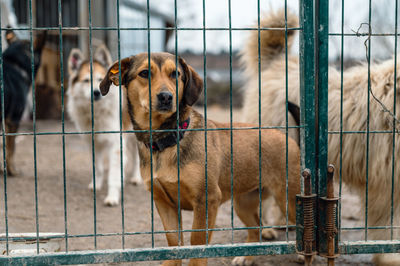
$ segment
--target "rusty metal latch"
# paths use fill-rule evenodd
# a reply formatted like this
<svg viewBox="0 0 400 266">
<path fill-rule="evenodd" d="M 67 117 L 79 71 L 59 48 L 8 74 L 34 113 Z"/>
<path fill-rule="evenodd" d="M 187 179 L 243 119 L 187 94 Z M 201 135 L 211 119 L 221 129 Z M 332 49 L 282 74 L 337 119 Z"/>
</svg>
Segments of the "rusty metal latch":
<svg viewBox="0 0 400 266">
<path fill-rule="evenodd" d="M 338 251 L 337 227 L 338 223 L 337 210 L 338 202 L 339 198 L 334 196 L 334 186 L 333 182 L 334 172 L 335 169 L 333 165 L 329 165 L 327 171 L 327 192 L 326 197 L 320 197 L 319 199 L 320 217 L 321 215 L 319 226 L 319 238 L 323 240 L 318 242 L 320 243 L 319 250 L 319 255 L 328 258 L 328 265 L 330 266 L 334 265 L 334 259 L 339 256 Z"/>
<path fill-rule="evenodd" d="M 298 229 L 296 233 L 296 246 L 298 254 L 304 255 L 305 259 L 305 265 L 311 265 L 313 256 L 317 254 L 316 250 L 315 223 L 315 210 L 316 194 L 312 194 L 311 181 L 311 173 L 309 169 L 305 169 L 302 173 L 304 180 L 304 193 L 296 196 L 296 223 Z"/>
<path fill-rule="evenodd" d="M 338 251 L 338 225 L 337 208 L 339 198 L 334 196 L 334 186 L 333 182 L 334 170 L 334 165 L 329 165 L 327 171 L 327 184 L 326 197 L 318 197 L 318 213 L 316 209 L 316 194 L 312 194 L 311 177 L 311 173 L 309 169 L 305 169 L 302 173 L 304 180 L 304 189 L 302 194 L 296 196 L 296 248 L 298 254 L 304 255 L 305 259 L 305 265 L 311 265 L 313 256 L 317 254 L 324 257 L 328 258 L 328 266 L 334 265 L 334 259 L 339 256 Z"/>
</svg>

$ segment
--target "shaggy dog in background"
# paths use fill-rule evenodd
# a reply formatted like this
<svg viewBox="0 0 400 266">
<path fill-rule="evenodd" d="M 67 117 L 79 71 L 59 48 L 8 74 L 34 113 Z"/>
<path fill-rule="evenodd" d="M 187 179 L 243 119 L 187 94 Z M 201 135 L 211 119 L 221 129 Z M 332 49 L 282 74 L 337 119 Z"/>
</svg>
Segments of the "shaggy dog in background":
<svg viewBox="0 0 400 266">
<path fill-rule="evenodd" d="M 369 140 L 368 171 L 368 226 L 390 226 L 391 222 L 392 161 L 393 147 L 395 141 L 395 159 L 400 153 L 400 136 L 391 134 L 380 134 L 370 133 Z M 261 117 L 263 125 L 274 126 L 285 126 L 286 122 L 285 113 L 285 90 L 286 86 L 285 67 L 285 32 L 281 30 L 260 32 L 261 48 L 261 78 L 262 82 L 261 103 Z M 363 203 L 359 208 L 364 208 L 366 199 L 365 195 L 366 185 L 366 145 L 367 141 L 366 134 L 343 134 L 343 158 L 340 162 L 340 134 L 328 134 L 328 161 L 338 167 L 342 164 L 342 179 L 352 190 L 357 192 Z M 343 75 L 343 131 L 360 131 L 365 132 L 367 128 L 368 82 L 368 70 L 367 65 L 359 65 L 346 70 Z M 243 113 L 243 121 L 250 123 L 258 123 L 258 103 L 259 99 L 258 84 L 258 31 L 253 31 L 242 52 L 242 60 L 246 69 L 247 82 L 245 86 L 245 99 Z M 394 81 L 396 77 L 397 87 L 400 83 L 400 70 L 394 78 L 394 60 L 388 60 L 378 64 L 372 64 L 370 76 L 372 93 L 393 113 L 394 107 L 394 92 L 399 97 L 400 89 L 394 90 Z M 340 72 L 331 67 L 329 71 L 329 131 L 340 131 L 340 109 L 341 93 Z M 393 118 L 388 112 L 384 112 L 382 107 L 371 95 L 369 103 L 370 107 L 369 127 L 370 131 L 393 131 Z M 288 101 L 299 105 L 299 61 L 297 56 L 288 56 Z M 399 183 L 400 163 L 394 163 L 394 196 L 393 201 L 394 225 L 399 225 L 400 209 L 400 192 Z M 270 28 L 285 28 L 284 11 L 270 14 L 262 20 L 261 27 Z M 400 265 L 400 258 L 398 254 L 388 255 L 376 254 L 373 260 L 380 265 Z M 390 239 L 390 229 L 384 230 L 375 230 L 369 229 L 367 238 L 377 240 L 385 240 Z M 287 24 L 289 28 L 297 26 L 298 18 L 289 12 Z M 295 31 L 288 31 L 288 50 L 293 41 Z M 292 128 L 289 133 L 293 139 L 298 140 L 298 131 Z M 296 125 L 294 117 L 289 113 L 289 125 Z M 399 239 L 399 231 L 394 229 L 394 239 Z M 400 111 L 400 103 L 397 99 L 395 109 Z M 400 112 L 397 110 L 396 119 L 400 119 Z"/>
<path fill-rule="evenodd" d="M 96 50 L 93 56 L 93 62 L 92 77 L 93 91 L 91 87 L 90 62 L 82 56 L 82 52 L 78 49 L 73 49 L 70 54 L 68 62 L 69 80 L 67 110 L 70 117 L 79 131 L 92 131 L 91 100 L 93 97 L 93 109 L 94 131 L 120 131 L 119 102 L 119 96 L 118 89 L 113 89 L 108 97 L 102 97 L 100 92 L 99 85 L 107 71 L 107 67 L 112 64 L 110 52 L 104 46 L 100 46 Z M 108 133 L 106 134 L 96 134 L 94 137 L 96 190 L 101 189 L 104 175 L 106 175 L 105 167 L 107 160 L 109 164 L 108 179 L 108 194 L 104 201 L 105 204 L 111 206 L 118 204 L 120 199 L 121 181 L 120 146 L 120 134 Z M 131 180 L 134 183 L 140 183 L 141 179 L 136 139 L 134 134 L 123 134 L 124 138 L 123 157 L 125 162 L 128 155 L 125 138 L 130 138 L 129 142 L 134 146 L 132 152 L 133 176 Z M 82 135 L 91 150 L 92 145 L 92 138 L 91 134 Z M 93 189 L 93 182 L 91 182 L 88 188 Z"/>
</svg>

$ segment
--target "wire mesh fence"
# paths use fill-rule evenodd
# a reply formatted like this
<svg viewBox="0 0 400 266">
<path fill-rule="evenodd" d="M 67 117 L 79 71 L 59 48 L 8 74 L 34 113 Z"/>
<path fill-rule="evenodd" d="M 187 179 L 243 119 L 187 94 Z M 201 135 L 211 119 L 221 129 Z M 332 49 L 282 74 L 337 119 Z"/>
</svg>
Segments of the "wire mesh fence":
<svg viewBox="0 0 400 266">
<path fill-rule="evenodd" d="M 35 81 L 37 67 L 35 42 L 45 32 L 57 40 L 59 63 L 61 120 L 58 129 L 38 130 L 36 88 L 35 82 L 31 83 L 32 97 L 27 99 L 32 105 L 32 131 L 18 132 L 9 125 L 7 105 L 10 101 L 8 87 L 5 51 L 1 46 L 0 78 L 2 115 L 3 177 L 3 193 L 4 234 L 1 238 L 4 244 L 4 253 L 0 260 L 4 264 L 74 264 L 244 256 L 295 254 L 299 247 L 293 229 L 300 231 L 304 228 L 290 219 L 290 202 L 294 200 L 290 175 L 290 132 L 300 132 L 298 138 L 301 154 L 301 170 L 308 169 L 311 175 L 312 191 L 320 198 L 327 196 L 326 181 L 328 161 L 336 164 L 340 199 L 342 195 L 342 180 L 352 188 L 362 189 L 364 226 L 342 226 L 340 216 L 343 207 L 339 200 L 337 250 L 340 254 L 397 253 L 400 248 L 397 232 L 396 154 L 397 130 L 396 100 L 397 90 L 397 0 L 395 6 L 395 33 L 372 32 L 371 26 L 372 11 L 371 0 L 369 6 L 368 33 L 347 33 L 343 30 L 345 3 L 341 0 L 341 33 L 329 31 L 329 1 L 299 1 L 299 18 L 291 25 L 292 14 L 285 0 L 279 28 L 274 23 L 264 26 L 260 0 L 257 3 L 256 27 L 232 27 L 232 2 L 227 0 L 228 27 L 207 27 L 206 0 L 202 1 L 202 27 L 180 27 L 178 19 L 178 0 L 174 1 L 173 18 L 168 18 L 163 26 L 152 24 L 153 17 L 164 17 L 151 9 L 152 1 L 148 0 L 142 6 L 133 1 L 115 0 L 116 26 L 93 26 L 99 13 L 92 14 L 99 4 L 92 0 L 83 1 L 87 15 L 87 25 L 65 22 L 65 17 L 74 12 L 74 4 L 65 6 L 67 1 L 57 0 L 57 25 L 40 24 L 36 17 L 38 7 L 46 2 L 28 0 L 26 25 L 11 30 L 29 32 L 29 81 Z M 278 198 L 284 201 L 281 209 L 284 222 L 280 225 L 265 225 L 260 217 L 254 226 L 243 224 L 235 215 L 236 173 L 246 173 L 235 166 L 235 146 L 240 139 L 238 132 L 257 132 L 257 146 L 253 151 L 257 158 L 257 215 L 263 217 L 266 187 L 263 180 L 265 163 L 262 157 L 269 158 L 262 145 L 266 133 L 277 129 L 284 132 L 284 145 L 282 149 L 285 163 L 283 187 Z M 19 203 L 10 201 L 9 182 L 13 170 L 9 152 L 14 153 L 12 147 L 6 147 L 18 136 L 32 137 L 33 188 L 23 188 L 33 190 L 33 215 L 23 219 L 34 219 L 34 234 L 29 236 L 17 235 L 10 216 L 10 205 L 17 209 Z M 204 99 L 202 106 L 194 107 L 205 117 L 200 128 L 182 128 L 183 117 L 179 114 L 187 107 L 181 105 L 182 65 L 179 56 L 180 34 L 186 31 L 196 31 L 202 35 L 201 69 L 195 69 L 202 74 Z M 235 124 L 233 67 L 236 54 L 232 44 L 233 32 L 252 34 L 256 37 L 254 58 L 256 74 L 252 77 L 257 96 L 251 108 L 256 110 L 253 123 L 244 125 Z M 222 31 L 228 33 L 229 91 L 227 95 L 229 106 L 227 123 L 215 125 L 209 112 L 207 32 Z M 124 115 L 130 114 L 126 120 L 135 124 L 129 100 L 123 59 L 126 55 L 121 46 L 121 40 L 136 31 L 141 41 L 130 43 L 141 47 L 129 50 L 147 52 L 145 59 L 148 103 L 148 126 L 141 128 L 124 125 Z M 67 120 L 66 76 L 68 65 L 67 56 L 73 45 L 81 46 L 87 59 L 88 73 L 87 86 L 90 90 L 90 117 L 89 130 L 74 130 Z M 157 64 L 152 58 L 154 45 L 160 41 L 151 37 L 160 32 L 173 36 L 174 90 L 176 111 L 170 116 L 173 126 L 164 128 L 151 119 L 160 112 L 154 104 L 152 96 L 158 88 L 153 78 Z M 97 65 L 98 61 L 96 57 L 97 33 L 101 33 L 111 49 L 116 61 L 116 85 L 117 94 L 118 128 L 111 130 L 97 129 L 95 123 L 103 118 L 96 115 Z M 38 142 L 53 137 L 59 137 L 62 180 L 58 196 L 63 208 L 57 209 L 57 226 L 42 227 L 40 214 L 45 207 L 41 207 L 41 176 L 38 170 L 39 157 L 47 154 L 38 154 Z M 99 180 L 99 166 L 96 162 L 102 154 L 96 147 L 96 137 L 118 136 L 118 183 L 120 208 L 111 212 L 103 207 L 96 184 Z M 184 135 L 198 136 L 204 155 L 195 171 L 188 175 L 200 175 L 202 182 L 199 186 L 204 195 L 204 227 L 187 229 L 193 220 L 181 211 L 193 208 L 187 206 L 187 181 L 185 145 L 180 142 Z M 162 160 L 154 145 L 161 134 L 173 136 L 175 165 L 168 165 L 172 169 L 174 189 L 164 192 L 173 204 L 176 212 L 176 228 L 162 228 L 156 212 L 164 207 L 157 206 L 159 170 Z M 90 174 L 93 190 L 89 196 L 72 198 L 68 196 L 78 185 L 69 173 L 69 137 L 86 136 L 90 143 Z M 215 149 L 215 135 L 224 135 L 229 145 L 224 154 L 226 162 L 224 171 L 229 174 L 229 186 L 225 188 L 228 202 L 223 209 L 224 226 L 215 226 L 211 216 L 209 193 L 215 182 L 212 171 L 216 160 L 213 152 L 220 152 L 220 148 Z M 360 71 L 359 79 L 366 78 L 367 92 L 361 96 L 346 94 L 348 78 L 344 65 L 344 38 L 365 37 L 367 72 Z M 374 94 L 376 72 L 371 61 L 371 37 L 384 36 L 394 38 L 394 64 L 385 78 L 385 92 L 391 91 L 390 103 L 378 91 Z M 148 147 L 142 143 L 140 154 L 142 174 L 147 181 L 148 198 L 137 200 L 125 183 L 129 137 L 148 135 Z M 277 64 L 270 59 L 281 61 L 279 90 L 281 94 L 280 121 L 268 120 L 263 99 L 270 94 L 264 89 L 267 78 L 265 64 Z M 325 253 L 327 244 L 321 224 L 326 218 L 322 203 L 316 201 L 313 252 Z M 370 162 L 372 155 L 381 152 L 377 146 L 391 151 L 384 167 L 391 169 L 390 185 L 380 186 L 378 165 Z M 263 52 L 264 33 L 281 33 L 280 53 L 279 58 L 266 58 Z M 145 26 L 121 26 L 121 9 L 130 6 L 139 10 L 145 18 Z M 329 69 L 328 45 L 330 38 L 341 38 L 340 71 Z M 357 118 L 363 125 L 359 128 L 346 124 L 355 109 L 346 101 L 345 97 L 357 97 L 352 103 L 365 107 L 366 120 L 363 116 Z M 300 35 L 300 60 L 295 63 L 297 70 L 293 73 L 290 48 L 294 32 Z M 284 229 L 284 236 L 275 242 L 264 242 L 262 234 L 263 229 L 273 230 Z M 46 253 L 41 243 L 49 239 L 62 241 L 61 251 Z M 31 253 L 13 254 L 14 241 L 32 242 Z M 356 151 L 363 155 L 354 163 L 359 165 L 360 180 L 352 181 L 351 163 Z M 364 231 L 364 237 L 358 241 L 343 241 L 343 231 Z M 71 205 L 91 213 L 89 218 L 70 216 Z M 205 233 L 201 242 L 183 245 L 183 237 Z M 257 242 L 246 243 L 242 231 L 257 231 Z M 128 200 L 136 200 L 148 210 L 146 214 L 135 213 L 135 204 L 127 204 Z M 388 114 L 382 127 L 375 124 L 375 112 Z M 293 124 L 292 103 L 299 106 L 301 120 Z M 377 204 L 380 189 L 390 190 L 390 199 L 382 198 L 383 206 Z M 90 222 L 90 232 L 76 230 L 76 224 Z M 165 236 L 176 236 L 177 246 L 166 246 Z M 212 244 L 210 236 L 219 233 L 224 234 L 224 238 L 218 238 L 218 244 Z M 143 230 L 136 230 L 130 219 L 140 219 Z M 63 231 L 53 235 L 42 233 L 52 228 L 59 230 L 61 222 Z M 107 224 L 117 220 L 119 229 L 108 231 Z M 111 247 L 103 244 L 112 238 L 119 245 Z M 338 98 L 331 98 L 332 88 L 338 90 Z M 385 219 L 375 219 L 383 208 Z M 11 29 L 6 25 L 0 25 L 2 33 Z M 301 183 L 301 172 L 297 171 L 297 186 Z M 376 139 L 383 135 L 392 136 L 380 142 Z M 304 213 L 295 213 L 302 221 Z M 67 20 L 76 21 L 76 14 Z M 91 240 L 79 244 L 79 239 Z M 104 9 L 110 8 L 104 0 Z M 90 206 L 82 200 L 91 200 Z M 144 157 L 149 161 L 143 166 Z M 374 160 L 382 164 L 374 155 Z"/>
</svg>

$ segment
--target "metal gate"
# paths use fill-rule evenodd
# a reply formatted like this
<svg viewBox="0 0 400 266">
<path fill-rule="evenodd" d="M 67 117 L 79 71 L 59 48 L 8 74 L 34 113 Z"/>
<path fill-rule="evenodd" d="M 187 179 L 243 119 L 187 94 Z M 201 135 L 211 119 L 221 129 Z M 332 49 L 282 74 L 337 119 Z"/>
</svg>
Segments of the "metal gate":
<svg viewBox="0 0 400 266">
<path fill-rule="evenodd" d="M 312 35 L 312 25 L 304 21 L 312 17 L 311 4 L 308 11 L 310 15 L 303 17 L 303 37 L 307 37 L 300 46 L 300 53 L 304 55 L 301 62 L 302 72 L 302 81 L 301 88 L 303 93 L 301 99 L 302 118 L 304 129 L 301 139 L 302 157 L 302 167 L 310 170 L 312 182 L 312 189 L 311 193 L 315 193 L 316 197 L 315 223 L 317 228 L 315 234 L 316 247 L 314 251 L 320 255 L 329 258 L 334 258 L 339 254 L 399 253 L 400 249 L 400 241 L 394 237 L 394 230 L 399 227 L 394 225 L 394 213 L 395 205 L 393 193 L 396 187 L 395 178 L 395 154 L 394 143 L 396 128 L 396 122 L 388 131 L 370 129 L 370 106 L 376 101 L 380 107 L 380 111 L 390 113 L 390 119 L 396 120 L 396 96 L 394 96 L 393 109 L 387 107 L 373 94 L 371 78 L 372 69 L 371 56 L 371 36 L 394 36 L 394 61 L 392 67 L 394 75 L 394 85 L 391 89 L 396 91 L 397 56 L 397 37 L 398 1 L 394 1 L 395 27 L 393 33 L 371 32 L 372 2 L 367 0 L 369 13 L 368 22 L 362 23 L 360 27 L 365 24 L 369 32 L 361 34 L 357 31 L 352 34 L 344 33 L 344 21 L 345 1 L 341 1 L 341 32 L 330 32 L 329 27 L 329 0 L 315 1 L 314 9 L 315 27 Z M 328 184 L 333 170 L 328 164 L 328 137 L 337 134 L 340 138 L 340 157 L 336 173 L 339 177 L 339 199 L 342 192 L 342 165 L 343 141 L 345 134 L 365 134 L 366 164 L 365 186 L 364 227 L 350 227 L 346 228 L 341 226 L 341 205 L 339 200 L 337 209 L 329 214 L 328 204 L 337 205 L 335 199 L 328 199 L 333 196 Z M 365 37 L 365 45 L 368 74 L 368 88 L 362 88 L 368 91 L 367 104 L 367 123 L 365 131 L 344 130 L 343 100 L 344 74 L 345 69 L 343 61 L 344 45 L 344 39 L 349 36 Z M 391 210 L 390 225 L 376 226 L 368 225 L 368 205 L 373 199 L 368 200 L 368 190 L 372 188 L 368 186 L 369 175 L 368 171 L 370 138 L 371 134 L 393 134 L 392 162 L 390 166 L 392 170 L 391 179 Z M 340 104 L 340 130 L 328 130 L 328 88 L 328 44 L 331 36 L 340 37 L 341 42 L 340 59 L 340 85 L 341 89 Z M 362 230 L 364 234 L 364 241 L 342 241 L 339 235 L 346 230 Z M 374 240 L 368 237 L 370 230 L 390 229 L 390 240 Z M 329 238 L 335 238 L 334 243 L 329 244 Z M 309 49 L 304 49 L 305 43 L 309 43 Z M 329 231 L 328 226 L 334 226 L 333 231 Z M 315 71 L 306 72 L 315 66 Z M 305 34 L 309 25 L 309 34 Z M 315 73 L 315 75 L 309 75 L 305 73 Z M 335 219 L 335 213 L 340 214 Z M 329 222 L 333 215 L 334 220 Z"/>
<path fill-rule="evenodd" d="M 154 240 L 149 248 L 130 249 L 124 245 L 124 238 L 129 235 L 140 234 L 136 232 L 127 232 L 123 226 L 122 231 L 114 234 L 122 239 L 122 247 L 118 249 L 72 251 L 68 251 L 68 240 L 74 237 L 81 237 L 68 234 L 67 221 L 67 210 L 65 206 L 65 234 L 52 238 L 63 238 L 66 251 L 54 253 L 39 253 L 41 237 L 39 233 L 38 208 L 37 193 L 35 202 L 37 227 L 36 236 L 29 238 L 10 237 L 7 219 L 7 171 L 4 172 L 4 201 L 5 237 L 6 253 L 0 256 L 0 263 L 5 265 L 38 264 L 54 265 L 61 264 L 79 264 L 198 258 L 240 256 L 292 254 L 299 252 L 308 255 L 318 254 L 334 258 L 336 254 L 385 253 L 400 253 L 400 240 L 369 241 L 366 234 L 365 241 L 349 242 L 340 241 L 340 229 L 338 235 L 335 228 L 340 228 L 340 217 L 336 217 L 334 213 L 340 213 L 340 204 L 328 197 L 327 184 L 327 176 L 332 175 L 332 168 L 328 168 L 328 134 L 337 134 L 337 132 L 328 132 L 328 37 L 335 34 L 329 32 L 328 24 L 329 14 L 329 0 L 300 0 L 300 28 L 284 28 L 287 37 L 288 30 L 297 30 L 300 34 L 300 69 L 301 121 L 300 126 L 291 128 L 299 128 L 301 136 L 301 165 L 303 176 L 311 178 L 310 191 L 303 191 L 298 201 L 297 225 L 283 227 L 286 231 L 286 240 L 275 242 L 261 242 L 251 243 L 208 244 L 203 246 L 155 247 Z M 63 34 L 63 30 L 88 30 L 90 47 L 93 30 L 116 30 L 120 41 L 120 32 L 127 29 L 116 27 L 92 27 L 91 9 L 92 1 L 88 0 L 89 24 L 88 28 L 66 27 L 62 24 L 62 1 L 58 0 L 58 27 L 44 28 L 34 27 L 32 21 L 32 0 L 29 0 L 30 26 L 24 30 L 30 30 L 31 50 L 33 52 L 33 31 L 58 30 L 60 44 L 62 100 L 62 132 L 37 133 L 35 125 L 35 107 L 33 109 L 33 131 L 34 145 L 36 150 L 36 137 L 41 134 L 57 134 L 63 137 L 63 164 L 65 168 L 65 136 L 69 134 L 82 134 L 82 132 L 64 132 L 64 89 Z M 206 31 L 224 30 L 229 32 L 230 58 L 232 64 L 232 32 L 236 30 L 261 31 L 270 29 L 260 27 L 260 1 L 258 1 L 258 28 L 232 28 L 231 23 L 231 1 L 228 0 L 229 14 L 229 28 L 214 28 L 206 27 L 206 17 L 205 0 L 203 0 L 203 26 L 198 28 L 177 28 L 177 1 L 175 1 L 175 27 L 152 28 L 150 21 L 150 1 L 147 0 L 147 40 L 149 44 L 151 32 L 162 30 L 175 31 L 175 53 L 178 53 L 178 33 L 184 30 L 197 30 L 203 33 L 203 42 L 205 99 L 207 95 L 206 40 Z M 9 244 L 10 240 L 29 240 L 36 241 L 36 254 L 28 256 L 9 255 Z M 4 116 L 3 65 L 1 60 L 0 68 L 1 74 L 2 127 L 5 128 Z M 314 196 L 310 214 L 305 209 L 306 196 Z M 206 229 L 216 231 L 225 231 L 246 230 L 245 226 L 237 229 L 232 223 L 232 228 Z M 288 239 L 288 230 L 295 227 L 297 232 L 296 241 Z M 272 128 L 284 129 L 288 132 L 288 124 L 284 127 L 262 127 L 260 123 L 255 129 L 260 131 Z M 3 154 L 5 159 L 6 136 L 21 134 L 3 132 Z M 145 232 L 154 238 L 154 234 L 164 234 L 166 231 L 156 231 L 152 228 L 152 232 Z M 89 236 L 94 238 L 96 248 L 96 238 L 105 237 L 95 231 Z M 231 105 L 231 124 L 232 123 L 232 68 L 230 97 Z M 117 4 L 117 17 L 119 17 L 120 0 L 116 0 Z M 97 132 L 93 131 L 83 133 L 93 135 L 108 132 Z M 135 131 L 119 131 L 122 140 L 122 134 L 133 133 Z M 260 224 L 260 228 L 275 228 L 279 226 L 264 226 Z M 332 208 L 330 214 L 325 213 L 329 204 Z M 367 232 L 369 228 L 366 220 L 366 226 L 360 229 Z M 38 176 L 35 171 L 35 191 Z M 207 111 L 207 101 L 205 101 L 203 110 Z M 327 233 L 326 224 L 333 230 Z M 1 25 L 1 30 L 6 31 L 6 25 Z M 232 135 L 232 124 L 229 128 L 220 130 L 230 130 Z M 178 232 L 190 232 L 193 230 L 181 230 Z M 259 83 L 261 88 L 261 74 L 259 74 Z M 66 195 L 64 190 L 64 201 L 66 206 Z M 397 0 L 396 2 L 396 23 L 397 21 Z M 36 170 L 36 153 L 34 153 L 35 165 Z M 345 132 L 341 128 L 340 137 Z M 337 166 L 339 174 L 342 166 Z M 151 212 L 155 211 L 151 202 Z M 395 36 L 397 42 L 397 23 Z M 118 49 L 118 60 L 121 53 Z M 4 159 L 4 170 L 7 163 Z M 97 196 L 94 192 L 94 203 Z M 392 223 L 389 229 L 395 228 Z M 134 27 L 129 30 L 139 30 Z M 308 239 L 303 239 L 307 233 Z M 344 38 L 343 31 L 340 38 Z M 34 85 L 31 90 L 36 91 Z M 96 219 L 93 226 L 96 228 Z M 35 106 L 34 96 L 32 101 Z M 304 188 L 309 186 L 305 183 Z"/>
</svg>

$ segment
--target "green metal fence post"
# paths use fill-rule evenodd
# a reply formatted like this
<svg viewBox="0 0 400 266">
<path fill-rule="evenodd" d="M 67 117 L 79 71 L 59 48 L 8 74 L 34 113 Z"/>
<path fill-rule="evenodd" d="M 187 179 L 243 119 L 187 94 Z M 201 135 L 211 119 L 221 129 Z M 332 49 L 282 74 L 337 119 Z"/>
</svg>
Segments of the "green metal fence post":
<svg viewBox="0 0 400 266">
<path fill-rule="evenodd" d="M 328 46 L 329 38 L 328 40 L 329 22 L 329 0 L 317 0 L 316 3 L 316 26 L 317 43 L 316 47 L 316 93 L 315 97 L 316 103 L 316 126 L 318 141 L 316 141 L 316 147 L 317 173 L 318 179 L 317 183 L 318 185 L 317 189 L 319 196 L 326 196 L 326 185 L 327 163 L 327 141 L 328 119 Z"/>
<path fill-rule="evenodd" d="M 94 248 L 97 249 L 97 206 L 96 183 L 96 179 L 95 150 L 95 142 L 94 137 L 95 139 L 94 126 L 94 118 L 95 120 L 93 101 L 94 103 L 93 94 L 93 62 L 92 39 L 92 1 L 88 0 L 88 7 L 89 39 L 89 52 L 90 74 L 91 100 L 91 141 L 92 147 L 91 145 L 92 157 L 92 165 L 93 191 L 93 205 L 94 203 L 93 212 L 93 218 Z"/>
<path fill-rule="evenodd" d="M 34 162 L 34 175 L 35 183 L 34 181 L 35 212 L 36 234 L 36 253 L 39 254 L 39 220 L 38 185 L 37 162 L 37 137 L 36 130 L 37 132 L 36 121 L 36 95 L 35 82 L 32 82 L 31 86 L 32 88 L 32 109 L 33 131 L 33 140 Z M 32 0 L 29 0 L 29 28 L 30 42 L 31 64 L 31 80 L 33 81 L 35 80 L 34 67 L 35 62 L 34 61 L 34 56 L 33 33 L 33 15 Z"/>
<path fill-rule="evenodd" d="M 393 90 L 394 90 L 393 97 L 393 113 L 396 118 L 396 108 L 397 92 L 396 94 L 397 86 L 397 48 L 398 40 L 397 42 L 398 26 L 398 1 L 395 1 L 395 27 L 394 50 L 394 72 L 393 85 L 394 83 Z M 396 131 L 396 122 L 394 117 L 393 120 L 393 136 L 392 143 L 393 141 L 392 148 L 392 174 L 391 201 L 391 223 L 390 221 L 391 229 L 391 240 L 393 240 L 393 236 L 394 202 L 394 198 L 395 176 L 395 143 L 396 139 L 395 137 L 397 132 Z"/>
<path fill-rule="evenodd" d="M 315 84 L 315 73 L 314 34 L 314 10 L 313 1 L 304 0 L 300 2 L 300 24 L 302 29 L 300 33 L 300 94 L 301 124 L 305 126 L 300 129 L 301 162 L 302 169 L 308 168 L 310 170 L 312 183 L 315 184 L 316 169 L 315 162 L 315 104 L 314 100 L 315 96 L 314 88 Z M 313 187 L 311 192 L 315 193 L 315 187 Z"/>
<path fill-rule="evenodd" d="M 300 36 L 300 95 L 301 125 L 304 125 L 300 130 L 301 164 L 302 173 L 308 173 L 304 176 L 304 180 L 307 175 L 307 191 L 305 191 L 305 187 L 303 183 L 301 195 L 297 195 L 296 206 L 296 246 L 297 252 L 307 255 L 305 261 L 310 262 L 310 256 L 315 252 L 315 241 L 316 237 L 315 230 L 315 216 L 312 217 L 315 212 L 315 204 L 311 202 L 311 207 L 309 203 L 304 206 L 301 197 L 309 197 L 317 191 L 315 186 L 316 176 L 316 167 L 315 158 L 316 154 L 315 113 L 315 52 L 314 12 L 314 5 L 313 1 L 304 1 L 300 1 L 299 16 L 301 29 Z M 306 218 L 305 212 L 312 216 Z M 307 227 L 305 229 L 305 221 L 307 221 Z M 307 244 L 303 241 L 307 238 Z"/>
<path fill-rule="evenodd" d="M 316 147 L 317 185 L 316 186 L 319 200 L 317 203 L 317 224 L 318 228 L 317 233 L 317 249 L 320 254 L 328 254 L 326 225 L 328 224 L 328 218 L 326 213 L 326 209 L 328 206 L 325 202 L 325 197 L 327 197 L 327 171 L 328 133 L 328 63 L 329 23 L 329 0 L 317 0 L 315 9 L 316 19 L 316 39 L 317 43 L 316 47 L 316 93 L 315 97 L 316 105 L 316 135 L 317 133 Z M 333 222 L 337 228 L 336 220 Z M 337 235 L 336 237 L 336 244 L 337 242 Z M 337 252 L 337 245 L 336 247 L 336 254 Z"/>
<path fill-rule="evenodd" d="M 63 50 L 63 37 L 62 8 L 62 4 L 61 0 L 58 0 L 58 15 L 59 37 L 59 45 L 60 67 L 60 76 L 61 98 L 61 117 L 62 139 L 62 145 L 63 167 L 63 186 L 64 208 L 64 226 L 65 246 L 65 250 L 67 254 L 69 249 L 68 246 L 68 223 L 67 200 L 67 189 L 66 166 L 66 162 L 65 139 L 65 100 L 64 96 L 65 92 L 64 83 L 64 74 L 63 76 L 64 71 Z"/>
<path fill-rule="evenodd" d="M 147 43 L 148 63 L 148 67 L 149 73 L 148 77 L 149 87 L 149 104 L 151 101 L 151 91 L 152 87 L 151 80 L 151 37 L 150 32 L 151 34 L 150 19 L 150 0 L 146 0 L 146 11 L 147 29 L 146 27 L 147 33 Z M 151 186 L 151 240 L 152 244 L 151 246 L 153 249 L 155 245 L 154 238 L 154 185 L 154 181 L 153 176 L 154 178 L 153 163 L 153 149 L 151 144 L 150 146 L 150 164 Z M 153 143 L 153 136 L 152 119 L 149 119 L 149 139 L 150 143 Z M 152 105 L 150 104 L 149 113 L 149 117 L 152 118 Z M 178 234 L 179 240 L 180 243 L 180 231 Z M 121 66 L 118 67 L 121 69 Z"/>
<path fill-rule="evenodd" d="M 4 210 L 5 228 L 5 232 L 6 244 L 5 242 L 6 254 L 4 255 L 9 255 L 9 235 L 8 214 L 8 205 L 7 201 L 8 197 L 7 192 L 7 171 L 6 150 L 6 146 L 5 113 L 5 109 L 4 105 L 5 101 L 5 95 L 4 84 L 3 69 L 2 36 L 2 31 L 0 31 L 0 82 L 1 104 L 1 120 L 2 132 L 3 164 L 3 171 L 4 201 Z M 2 27 L 1 18 L 1 14 L 2 12 L 0 4 L 0 27 Z"/>
<path fill-rule="evenodd" d="M 364 238 L 366 242 L 368 239 L 368 203 L 369 171 L 369 161 L 370 139 L 370 107 L 371 85 L 371 37 L 369 36 L 367 40 L 367 53 L 368 75 L 368 88 L 367 101 L 367 105 L 366 140 L 366 169 L 365 200 L 365 219 L 364 226 L 365 224 L 364 234 Z M 371 35 L 372 33 L 371 23 L 372 17 L 372 2 L 373 1 L 369 0 L 369 4 L 368 29 L 368 34 Z"/>
<path fill-rule="evenodd" d="M 119 67 L 119 83 L 118 87 L 119 93 L 118 97 L 119 103 L 119 124 L 120 132 L 119 136 L 120 146 L 120 168 L 121 174 L 120 178 L 121 186 L 121 220 L 122 232 L 121 230 L 122 236 L 121 240 L 122 242 L 122 249 L 125 249 L 125 214 L 124 191 L 124 152 L 123 137 L 122 133 L 123 129 L 122 116 L 123 118 L 122 111 L 123 108 L 122 103 L 122 93 L 123 93 L 121 85 L 122 84 L 121 79 L 121 52 L 120 41 L 121 37 L 120 24 L 120 2 L 121 1 L 117 0 L 116 4 L 117 12 L 117 40 L 118 38 L 117 52 L 118 56 L 117 56 Z"/>
</svg>

